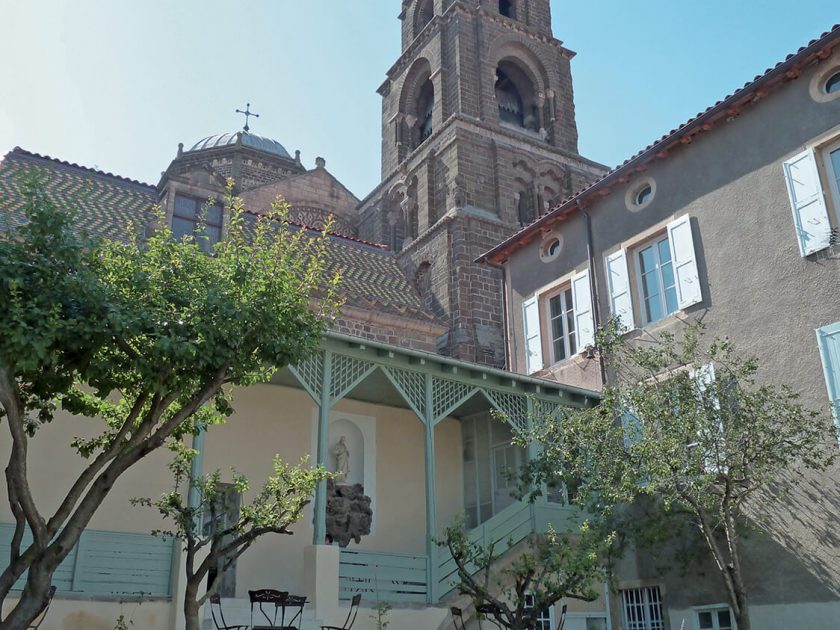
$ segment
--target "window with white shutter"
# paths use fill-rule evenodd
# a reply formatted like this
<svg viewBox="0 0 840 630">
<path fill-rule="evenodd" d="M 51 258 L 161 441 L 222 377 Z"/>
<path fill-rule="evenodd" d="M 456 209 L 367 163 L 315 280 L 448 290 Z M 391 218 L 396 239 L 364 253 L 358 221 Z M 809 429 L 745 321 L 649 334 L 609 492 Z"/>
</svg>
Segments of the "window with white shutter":
<svg viewBox="0 0 840 630">
<path fill-rule="evenodd" d="M 834 414 L 835 421 L 840 425 L 840 321 L 817 330 L 818 343 L 821 357 L 829 396 Z"/>
<path fill-rule="evenodd" d="M 678 308 L 683 309 L 702 301 L 702 294 L 697 263 L 690 217 L 686 215 L 668 224 L 667 231 L 671 252 L 677 297 Z"/>
<path fill-rule="evenodd" d="M 610 299 L 611 315 L 620 319 L 621 325 L 624 330 L 629 330 L 635 328 L 632 298 L 626 255 L 626 251 L 623 249 L 607 256 L 605 261 Z"/>
<path fill-rule="evenodd" d="M 529 374 L 537 371 L 543 368 L 543 361 L 542 344 L 540 326 L 539 305 L 537 297 L 535 296 L 523 302 L 523 314 L 526 362 L 526 369 Z"/>
<path fill-rule="evenodd" d="M 831 226 L 818 170 L 815 151 L 810 148 L 784 162 L 783 166 L 801 255 L 806 256 L 830 246 Z"/>
<path fill-rule="evenodd" d="M 575 326 L 577 333 L 577 349 L 583 349 L 589 345 L 593 345 L 595 340 L 594 320 L 593 316 L 589 270 L 588 269 L 572 277 L 571 281 Z"/>
</svg>

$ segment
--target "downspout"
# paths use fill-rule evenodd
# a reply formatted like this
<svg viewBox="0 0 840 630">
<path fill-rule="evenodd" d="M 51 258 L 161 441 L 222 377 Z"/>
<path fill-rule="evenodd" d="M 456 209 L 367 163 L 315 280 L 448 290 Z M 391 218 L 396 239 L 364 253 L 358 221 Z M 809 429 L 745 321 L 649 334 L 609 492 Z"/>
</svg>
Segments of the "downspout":
<svg viewBox="0 0 840 630">
<path fill-rule="evenodd" d="M 510 370 L 513 364 L 512 359 L 513 355 L 511 345 L 509 331 L 509 323 L 511 322 L 509 310 L 508 285 L 507 278 L 507 266 L 501 266 L 501 282 L 503 314 L 502 328 L 503 330 L 503 340 L 505 351 L 505 362 L 504 369 Z"/>
<path fill-rule="evenodd" d="M 587 253 L 589 260 L 589 267 L 590 271 L 589 276 L 590 288 L 594 326 L 596 330 L 601 326 L 601 321 L 599 303 L 599 298 L 596 274 L 592 224 L 590 215 L 584 209 L 579 198 L 575 201 L 578 209 L 584 216 L 587 248 Z M 602 382 L 602 387 L 606 385 L 606 367 L 600 352 L 597 358 Z"/>
</svg>

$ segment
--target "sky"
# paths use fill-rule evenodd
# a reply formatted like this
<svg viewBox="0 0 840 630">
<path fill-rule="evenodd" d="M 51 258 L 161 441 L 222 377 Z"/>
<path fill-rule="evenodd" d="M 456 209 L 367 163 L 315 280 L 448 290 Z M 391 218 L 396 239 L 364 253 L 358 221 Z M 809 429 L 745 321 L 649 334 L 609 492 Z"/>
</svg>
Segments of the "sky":
<svg viewBox="0 0 840 630">
<path fill-rule="evenodd" d="M 241 129 L 242 116 L 233 112 L 248 103 L 261 117 L 251 122 L 252 132 L 279 140 L 290 153 L 301 149 L 304 166 L 313 167 L 316 156 L 325 157 L 327 168 L 361 198 L 380 181 L 381 102 L 376 90 L 400 52 L 399 0 L 0 0 L 0 156 L 15 146 L 155 184 L 182 142 L 187 148 L 205 136 Z M 578 55 L 572 61 L 580 153 L 612 167 L 747 82 L 840 21 L 838 0 L 808 0 L 793 4 L 779 0 L 552 0 L 553 34 Z"/>
</svg>

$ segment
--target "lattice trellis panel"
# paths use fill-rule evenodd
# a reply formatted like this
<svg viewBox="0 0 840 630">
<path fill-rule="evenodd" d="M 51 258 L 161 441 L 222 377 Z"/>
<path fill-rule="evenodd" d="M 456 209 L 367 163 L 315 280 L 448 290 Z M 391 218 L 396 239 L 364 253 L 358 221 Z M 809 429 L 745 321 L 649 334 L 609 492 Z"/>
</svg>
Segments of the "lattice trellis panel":
<svg viewBox="0 0 840 630">
<path fill-rule="evenodd" d="M 289 368 L 316 402 L 320 401 L 324 364 L 324 353 L 319 351 L 307 359 L 299 365 Z"/>
<path fill-rule="evenodd" d="M 351 390 L 377 367 L 374 363 L 351 357 L 342 355 L 333 355 L 332 364 L 330 394 L 331 401 L 339 400 Z"/>
<path fill-rule="evenodd" d="M 484 390 L 494 407 L 506 415 L 508 420 L 512 426 L 520 431 L 527 430 L 527 417 L 528 411 L 527 396 L 520 394 L 514 394 L 498 392 L 493 390 Z"/>
<path fill-rule="evenodd" d="M 477 391 L 474 387 L 455 381 L 434 377 L 432 381 L 432 391 L 433 417 L 435 422 L 455 409 L 460 404 Z"/>
<path fill-rule="evenodd" d="M 559 411 L 560 411 L 561 407 L 558 403 L 539 400 L 534 400 L 533 403 L 534 415 L 538 418 L 556 418 Z"/>
<path fill-rule="evenodd" d="M 421 419 L 425 418 L 426 407 L 425 394 L 425 376 L 421 373 L 390 367 L 386 367 L 385 371 L 399 392 L 406 400 L 413 410 Z"/>
</svg>

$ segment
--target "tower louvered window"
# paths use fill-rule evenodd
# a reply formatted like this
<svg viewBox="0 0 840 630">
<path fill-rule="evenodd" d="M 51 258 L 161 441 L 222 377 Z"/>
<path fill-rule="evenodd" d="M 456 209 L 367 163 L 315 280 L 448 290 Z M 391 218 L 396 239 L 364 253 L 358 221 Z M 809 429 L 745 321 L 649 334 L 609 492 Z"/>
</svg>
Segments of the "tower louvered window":
<svg viewBox="0 0 840 630">
<path fill-rule="evenodd" d="M 502 70 L 497 70 L 498 79 L 496 85 L 496 94 L 499 110 L 500 117 L 503 122 L 514 124 L 518 126 L 524 126 L 524 111 L 522 99 L 516 87 L 513 83 Z"/>
</svg>

